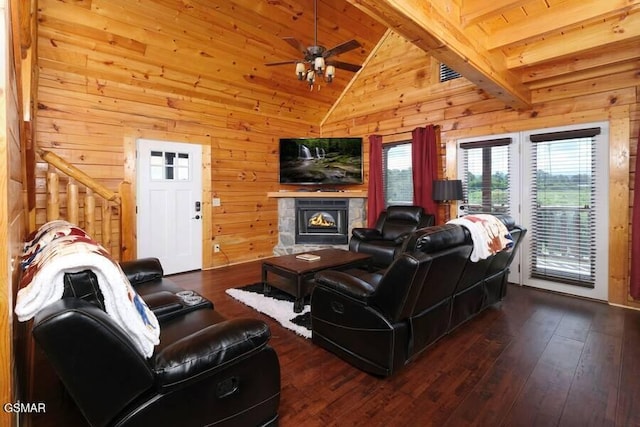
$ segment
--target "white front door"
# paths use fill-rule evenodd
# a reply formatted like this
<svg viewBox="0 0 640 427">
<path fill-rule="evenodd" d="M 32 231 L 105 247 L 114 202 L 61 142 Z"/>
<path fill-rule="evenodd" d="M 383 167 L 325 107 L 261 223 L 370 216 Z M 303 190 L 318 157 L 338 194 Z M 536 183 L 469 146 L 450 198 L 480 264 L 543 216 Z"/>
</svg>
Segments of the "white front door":
<svg viewBox="0 0 640 427">
<path fill-rule="evenodd" d="M 156 257 L 161 261 L 165 275 L 193 270 L 202 269 L 202 150 L 200 145 L 151 140 L 139 139 L 137 145 L 137 253 L 139 258 Z"/>
</svg>

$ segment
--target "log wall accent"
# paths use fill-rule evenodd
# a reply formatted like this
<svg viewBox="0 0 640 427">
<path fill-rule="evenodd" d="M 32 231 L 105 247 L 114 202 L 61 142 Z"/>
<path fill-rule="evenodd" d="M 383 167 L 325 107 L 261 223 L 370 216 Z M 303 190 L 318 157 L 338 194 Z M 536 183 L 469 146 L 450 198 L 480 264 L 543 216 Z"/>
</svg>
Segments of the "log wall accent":
<svg viewBox="0 0 640 427">
<path fill-rule="evenodd" d="M 587 79 L 580 84 L 558 85 L 536 95 L 538 102 L 529 110 L 518 111 L 504 108 L 503 104 L 489 97 L 463 78 L 443 83 L 433 82 L 433 60 L 421 50 L 392 32 L 361 74 L 324 122 L 323 134 L 339 134 L 368 135 L 374 133 L 385 135 L 384 142 L 392 142 L 400 138 L 409 139 L 408 134 L 414 127 L 429 124 L 441 125 L 442 143 L 446 148 L 443 173 L 450 177 L 456 176 L 456 141 L 462 138 L 605 120 L 610 121 L 610 221 L 609 225 L 610 245 L 610 266 L 609 301 L 615 304 L 639 306 L 628 294 L 630 223 L 630 201 L 632 197 L 637 138 L 640 125 L 640 80 L 638 74 L 625 71 L 607 77 L 606 83 L 600 78 Z M 400 55 L 408 66 L 401 65 L 388 72 L 386 63 L 396 64 Z"/>
</svg>

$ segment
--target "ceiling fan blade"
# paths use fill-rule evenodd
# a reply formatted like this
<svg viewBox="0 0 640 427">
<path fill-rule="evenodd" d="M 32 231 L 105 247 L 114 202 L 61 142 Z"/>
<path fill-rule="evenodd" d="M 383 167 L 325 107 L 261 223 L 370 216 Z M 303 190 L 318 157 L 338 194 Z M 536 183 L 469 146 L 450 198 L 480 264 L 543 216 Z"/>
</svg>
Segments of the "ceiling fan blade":
<svg viewBox="0 0 640 427">
<path fill-rule="evenodd" d="M 333 55 L 337 55 L 359 47 L 362 45 L 356 40 L 354 39 L 349 41 L 345 42 L 325 51 L 322 55 L 326 58 Z"/>
<path fill-rule="evenodd" d="M 327 62 L 328 65 L 332 65 L 336 67 L 337 68 L 353 72 L 355 72 L 359 71 L 362 67 L 359 65 L 338 61 L 331 60 Z"/>
<path fill-rule="evenodd" d="M 296 39 L 292 37 L 283 37 L 283 40 L 290 44 L 293 47 L 304 55 L 308 54 L 307 53 L 307 47 L 302 44 L 301 42 Z"/>
<path fill-rule="evenodd" d="M 273 66 L 290 64 L 294 64 L 301 61 L 299 60 L 285 60 L 287 61 L 282 61 L 267 63 L 263 65 L 268 66 Z"/>
</svg>

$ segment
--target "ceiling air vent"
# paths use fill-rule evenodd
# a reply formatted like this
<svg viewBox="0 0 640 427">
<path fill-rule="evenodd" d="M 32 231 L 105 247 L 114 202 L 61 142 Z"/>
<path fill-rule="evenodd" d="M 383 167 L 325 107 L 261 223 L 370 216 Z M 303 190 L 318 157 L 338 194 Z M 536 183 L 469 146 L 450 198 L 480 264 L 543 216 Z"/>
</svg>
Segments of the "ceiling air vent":
<svg viewBox="0 0 640 427">
<path fill-rule="evenodd" d="M 439 78 L 440 82 L 444 82 L 455 79 L 461 77 L 461 75 L 443 63 L 440 63 L 439 76 Z"/>
</svg>

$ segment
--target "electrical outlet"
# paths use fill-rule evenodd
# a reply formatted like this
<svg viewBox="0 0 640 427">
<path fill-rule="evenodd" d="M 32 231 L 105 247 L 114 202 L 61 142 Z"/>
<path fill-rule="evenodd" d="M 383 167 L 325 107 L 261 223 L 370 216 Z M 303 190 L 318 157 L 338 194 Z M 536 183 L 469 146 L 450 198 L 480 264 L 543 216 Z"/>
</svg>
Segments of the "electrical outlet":
<svg viewBox="0 0 640 427">
<path fill-rule="evenodd" d="M 221 248 L 220 250 L 220 244 L 214 244 L 214 252 L 216 253 L 220 252 Z"/>
</svg>

